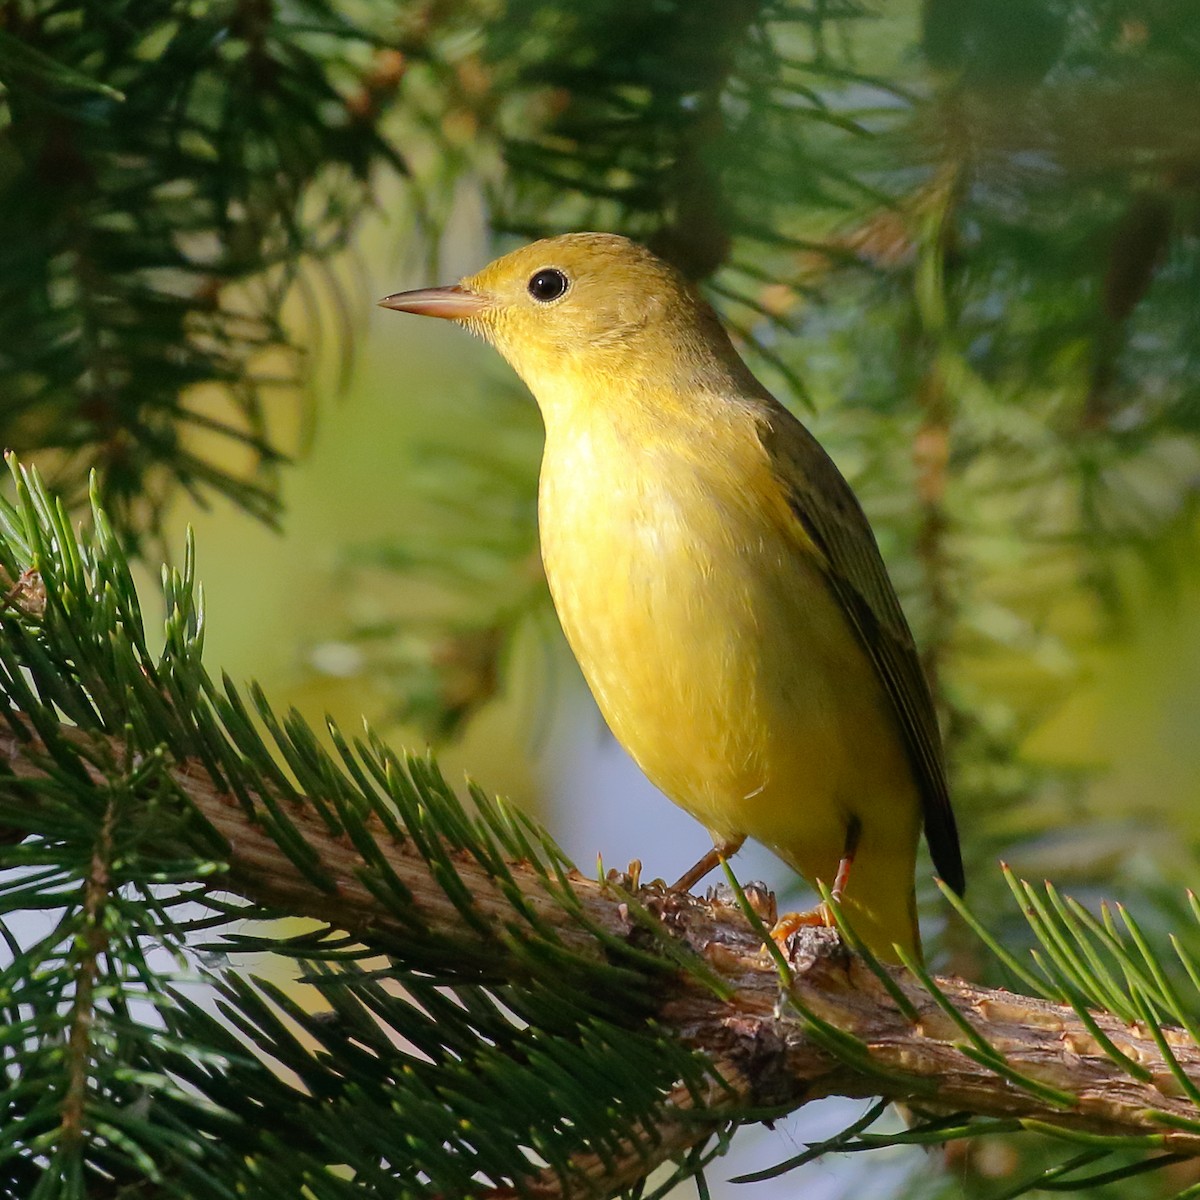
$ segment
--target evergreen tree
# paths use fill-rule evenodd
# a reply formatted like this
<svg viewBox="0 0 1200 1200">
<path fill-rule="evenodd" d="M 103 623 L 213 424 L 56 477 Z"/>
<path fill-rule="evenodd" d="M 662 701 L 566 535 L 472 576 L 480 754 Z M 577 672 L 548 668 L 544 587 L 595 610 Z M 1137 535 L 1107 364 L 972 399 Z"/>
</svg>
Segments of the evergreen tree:
<svg viewBox="0 0 1200 1200">
<path fill-rule="evenodd" d="M 1119 1195 L 1194 1195 L 1200 1153 L 1200 947 L 1187 846 L 1148 884 L 1132 856 L 1068 866 L 1073 900 L 994 869 L 997 857 L 1049 862 L 1096 829 L 1085 803 L 1096 774 L 1046 769 L 1022 754 L 1024 740 L 1079 677 L 1081 655 L 1122 619 L 1131 569 L 1161 568 L 1194 537 L 1198 385 L 1195 97 L 1200 95 L 1200 17 L 1185 0 L 978 0 L 871 11 L 854 4 L 710 0 L 386 4 L 377 0 L 0 0 L 0 439 L 48 482 L 13 468 L 0 519 L 0 809 L 4 935 L 0 1194 L 7 1196 L 650 1196 L 703 1173 L 734 1131 L 828 1094 L 907 1101 L 924 1116 L 910 1132 L 880 1125 L 884 1104 L 778 1170 L 824 1154 L 950 1142 L 960 1170 L 945 1188 L 989 1198 L 1039 1188 Z M 946 974 L 891 970 L 817 932 L 790 964 L 760 954 L 764 896 L 737 887 L 716 903 L 674 897 L 629 875 L 581 878 L 540 828 L 483 792 L 459 799 L 431 762 L 330 727 L 330 752 L 296 714 L 278 716 L 262 691 L 216 682 L 201 663 L 205 618 L 190 551 L 163 575 L 164 646 L 148 630 L 128 562 L 162 557 L 163 514 L 176 491 L 228 496 L 261 520 L 277 517 L 283 448 L 272 405 L 304 406 L 309 359 L 280 314 L 288 294 L 346 302 L 328 269 L 389 176 L 401 178 L 420 238 L 435 245 L 456 187 L 483 187 L 497 234 L 613 228 L 646 240 L 709 291 L 767 383 L 794 402 L 845 468 L 875 523 L 938 690 L 977 915 L 949 924 L 937 954 Z M 360 569 L 421 575 L 458 596 L 454 617 L 361 630 L 402 710 L 447 737 L 493 697 L 516 631 L 547 611 L 530 524 L 490 525 L 486 506 L 376 550 Z M 458 495 L 529 497 L 533 464 L 493 450 L 448 458 L 433 486 Z M 324 1007 L 315 1015 L 246 966 L 261 951 L 299 960 Z M 986 1136 L 1009 1147 L 1001 1182 L 973 1148 Z M 247 924 L 288 915 L 316 921 L 307 932 Z M 224 418 L 195 401 L 218 389 Z"/>
</svg>

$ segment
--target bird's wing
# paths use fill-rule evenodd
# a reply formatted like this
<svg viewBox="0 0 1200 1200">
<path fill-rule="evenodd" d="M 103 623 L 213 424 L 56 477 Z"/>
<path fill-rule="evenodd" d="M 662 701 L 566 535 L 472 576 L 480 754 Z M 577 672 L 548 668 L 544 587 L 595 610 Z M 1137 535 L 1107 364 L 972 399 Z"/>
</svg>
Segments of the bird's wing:
<svg viewBox="0 0 1200 1200">
<path fill-rule="evenodd" d="M 886 690 L 897 717 L 922 798 L 925 832 L 934 863 L 941 877 L 960 895 L 965 883 L 957 829 L 949 797 L 934 702 L 913 639 L 868 522 L 854 494 L 831 459 L 802 424 L 780 406 L 772 405 L 762 424 L 762 439 L 790 508 L 825 560 L 825 573 L 831 587 Z"/>
</svg>

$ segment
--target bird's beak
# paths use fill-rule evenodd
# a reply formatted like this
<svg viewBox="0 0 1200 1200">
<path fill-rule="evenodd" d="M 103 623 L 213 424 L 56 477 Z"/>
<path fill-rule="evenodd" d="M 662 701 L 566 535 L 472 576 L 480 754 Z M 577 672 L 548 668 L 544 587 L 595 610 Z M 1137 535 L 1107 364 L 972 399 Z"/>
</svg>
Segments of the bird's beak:
<svg viewBox="0 0 1200 1200">
<path fill-rule="evenodd" d="M 488 307 L 489 301 L 485 296 L 468 290 L 459 285 L 405 291 L 388 296 L 378 302 L 382 307 L 415 314 L 454 320 L 463 320 L 480 314 Z"/>
</svg>

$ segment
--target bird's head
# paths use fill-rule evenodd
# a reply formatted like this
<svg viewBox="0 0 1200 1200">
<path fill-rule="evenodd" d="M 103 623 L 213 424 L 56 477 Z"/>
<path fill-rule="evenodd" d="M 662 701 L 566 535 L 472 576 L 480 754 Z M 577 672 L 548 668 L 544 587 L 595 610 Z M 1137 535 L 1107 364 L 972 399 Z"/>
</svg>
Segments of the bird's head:
<svg viewBox="0 0 1200 1200">
<path fill-rule="evenodd" d="M 689 373 L 735 356 L 712 310 L 674 268 L 629 238 L 600 233 L 575 233 L 534 242 L 501 258 L 456 285 L 398 293 L 379 302 L 386 308 L 458 321 L 493 344 L 521 376 L 545 407 L 545 396 L 558 388 L 584 382 L 654 377 L 664 382 L 684 383 Z"/>
</svg>

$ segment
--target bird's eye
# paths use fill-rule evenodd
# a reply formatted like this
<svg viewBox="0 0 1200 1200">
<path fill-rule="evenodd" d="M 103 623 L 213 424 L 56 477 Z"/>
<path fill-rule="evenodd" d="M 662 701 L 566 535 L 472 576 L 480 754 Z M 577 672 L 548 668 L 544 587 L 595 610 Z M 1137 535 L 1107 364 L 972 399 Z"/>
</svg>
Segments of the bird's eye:
<svg viewBox="0 0 1200 1200">
<path fill-rule="evenodd" d="M 536 300 L 543 303 L 547 303 L 557 299 L 566 292 L 569 282 L 567 276 L 560 270 L 553 268 L 547 268 L 538 271 L 530 279 L 527 286 L 529 294 Z"/>
</svg>

